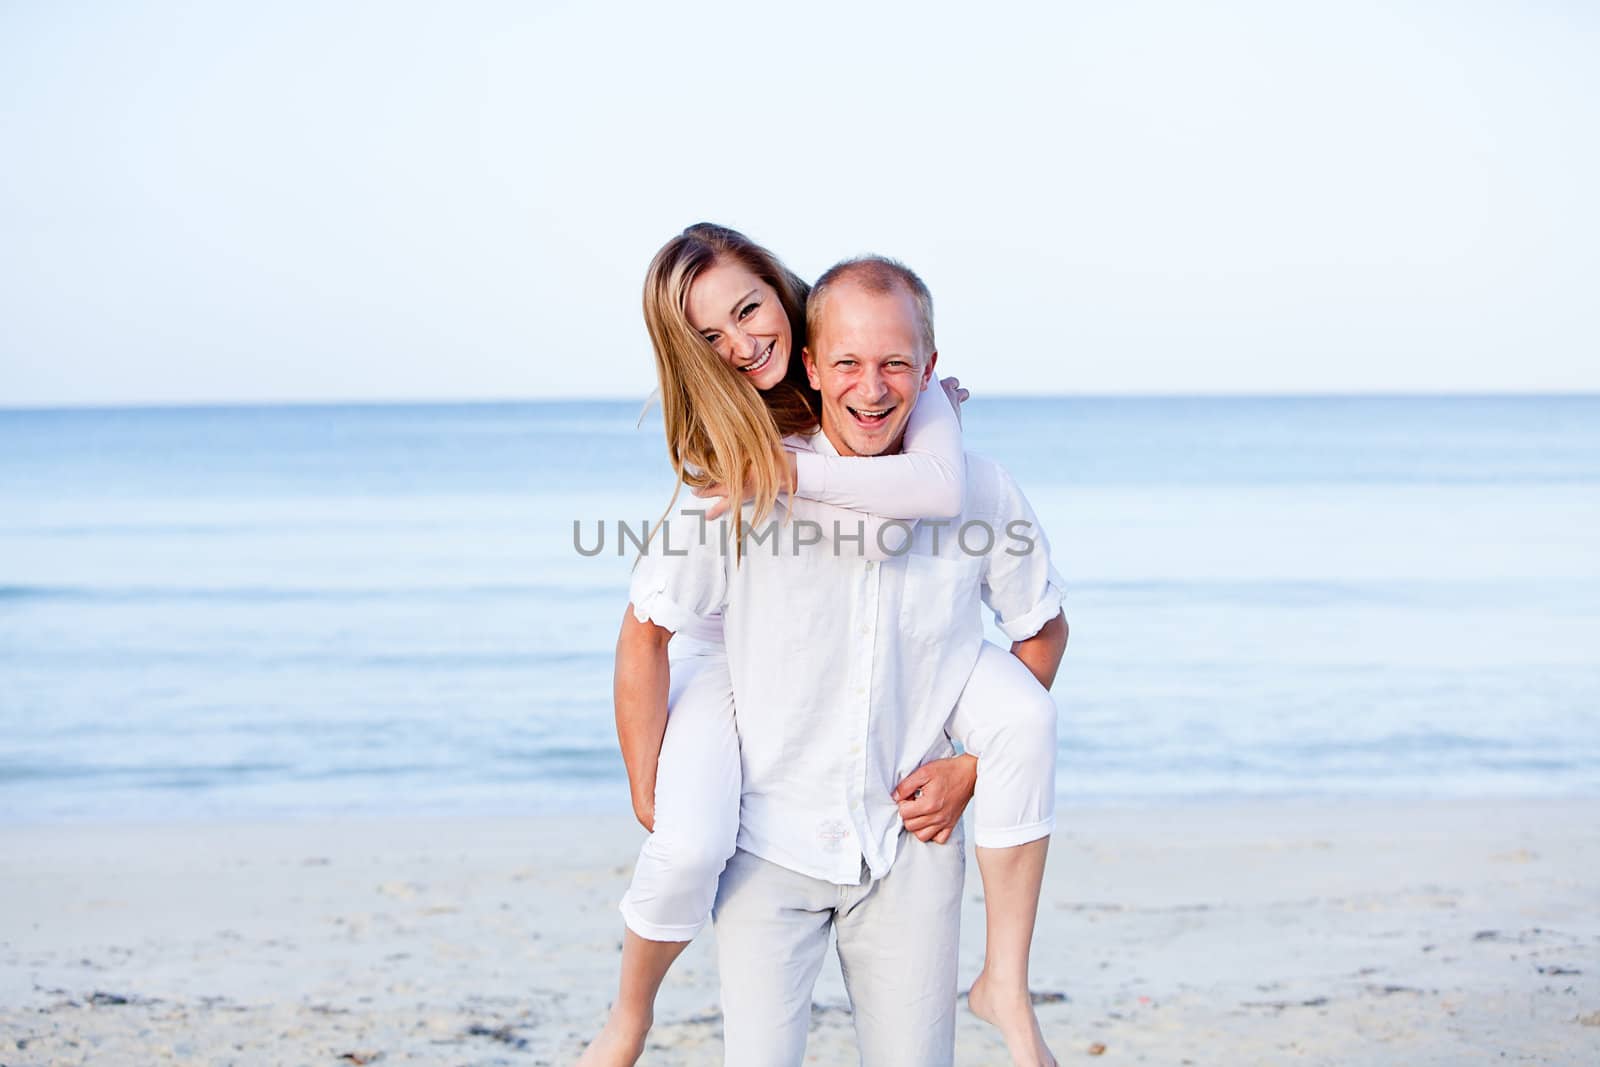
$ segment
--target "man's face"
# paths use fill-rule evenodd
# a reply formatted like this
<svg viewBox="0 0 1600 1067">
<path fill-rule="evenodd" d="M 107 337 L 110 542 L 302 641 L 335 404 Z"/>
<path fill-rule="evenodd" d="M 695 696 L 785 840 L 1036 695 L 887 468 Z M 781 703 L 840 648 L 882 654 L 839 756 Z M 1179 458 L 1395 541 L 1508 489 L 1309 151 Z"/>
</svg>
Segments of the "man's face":
<svg viewBox="0 0 1600 1067">
<path fill-rule="evenodd" d="M 810 384 L 822 394 L 822 428 L 842 456 L 873 456 L 899 451 L 909 415 L 932 374 L 938 353 L 924 351 L 914 297 L 897 287 L 886 293 L 871 293 L 847 278 L 836 283 L 826 295 L 818 328 L 802 353 Z"/>
</svg>

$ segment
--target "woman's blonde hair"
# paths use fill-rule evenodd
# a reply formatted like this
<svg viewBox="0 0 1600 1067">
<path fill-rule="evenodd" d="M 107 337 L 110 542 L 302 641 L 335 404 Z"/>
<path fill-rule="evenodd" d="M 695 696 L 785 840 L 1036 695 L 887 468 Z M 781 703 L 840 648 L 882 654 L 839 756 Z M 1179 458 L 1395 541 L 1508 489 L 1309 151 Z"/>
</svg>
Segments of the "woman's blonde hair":
<svg viewBox="0 0 1600 1067">
<path fill-rule="evenodd" d="M 762 522 L 774 507 L 778 491 L 790 489 L 781 438 L 787 434 L 812 432 L 818 425 L 819 398 L 806 379 L 800 352 L 805 338 L 805 309 L 809 286 L 768 251 L 730 228 L 699 222 L 667 242 L 651 261 L 643 286 L 643 313 L 655 354 L 668 453 L 679 482 L 697 488 L 720 483 L 735 493 L 741 484 L 754 496 L 753 523 Z M 720 259 L 739 262 L 773 288 L 787 315 L 791 331 L 789 363 L 784 379 L 763 393 L 730 366 L 688 321 L 686 307 L 689 290 L 696 278 Z M 736 552 L 743 539 L 742 514 L 734 505 Z"/>
</svg>

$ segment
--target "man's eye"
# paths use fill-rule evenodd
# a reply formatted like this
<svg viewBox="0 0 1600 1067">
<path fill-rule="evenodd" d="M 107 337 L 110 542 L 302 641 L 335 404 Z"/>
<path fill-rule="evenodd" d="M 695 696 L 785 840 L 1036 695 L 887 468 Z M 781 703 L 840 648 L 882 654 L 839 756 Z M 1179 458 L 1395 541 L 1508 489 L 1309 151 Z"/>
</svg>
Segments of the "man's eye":
<svg viewBox="0 0 1600 1067">
<path fill-rule="evenodd" d="M 836 361 L 835 366 L 843 367 L 854 366 L 856 361 L 847 359 L 845 359 Z"/>
<path fill-rule="evenodd" d="M 742 319 L 746 317 L 759 307 L 759 302 L 752 302 L 740 310 L 739 314 L 739 318 Z"/>
</svg>

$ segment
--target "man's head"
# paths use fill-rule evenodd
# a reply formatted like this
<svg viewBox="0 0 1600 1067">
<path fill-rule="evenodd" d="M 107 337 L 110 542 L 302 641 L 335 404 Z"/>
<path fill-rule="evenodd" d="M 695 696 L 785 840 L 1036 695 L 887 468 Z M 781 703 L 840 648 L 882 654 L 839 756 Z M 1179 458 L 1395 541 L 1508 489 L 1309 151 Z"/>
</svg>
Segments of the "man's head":
<svg viewBox="0 0 1600 1067">
<path fill-rule="evenodd" d="M 802 354 L 810 384 L 822 394 L 822 429 L 842 455 L 871 456 L 899 451 L 910 413 L 933 372 L 937 357 L 933 333 L 931 296 L 921 279 L 904 265 L 885 257 L 869 256 L 841 262 L 828 270 L 812 288 L 806 310 L 808 344 Z"/>
</svg>

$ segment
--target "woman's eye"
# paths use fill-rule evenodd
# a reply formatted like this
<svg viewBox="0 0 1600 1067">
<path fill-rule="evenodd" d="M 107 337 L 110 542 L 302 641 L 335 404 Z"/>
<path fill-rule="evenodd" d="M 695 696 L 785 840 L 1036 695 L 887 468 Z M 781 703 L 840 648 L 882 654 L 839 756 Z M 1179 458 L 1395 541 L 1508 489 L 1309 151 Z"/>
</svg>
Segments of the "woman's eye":
<svg viewBox="0 0 1600 1067">
<path fill-rule="evenodd" d="M 720 335 L 712 333 L 714 334 L 706 334 L 702 335 L 707 342 L 708 343 L 714 346 L 720 338 Z"/>
<path fill-rule="evenodd" d="M 752 302 L 740 310 L 739 317 L 742 319 L 746 317 L 759 307 L 759 302 Z"/>
</svg>

